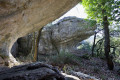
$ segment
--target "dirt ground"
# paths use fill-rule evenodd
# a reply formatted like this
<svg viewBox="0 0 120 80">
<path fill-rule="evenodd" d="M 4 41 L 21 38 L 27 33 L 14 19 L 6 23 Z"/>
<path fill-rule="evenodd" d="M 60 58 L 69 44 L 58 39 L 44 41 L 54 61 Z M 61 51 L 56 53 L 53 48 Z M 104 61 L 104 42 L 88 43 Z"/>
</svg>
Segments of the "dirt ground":
<svg viewBox="0 0 120 80">
<path fill-rule="evenodd" d="M 73 70 L 77 71 L 75 72 L 79 72 L 79 71 L 83 73 L 88 74 L 88 75 L 96 77 L 97 79 L 104 80 L 120 80 L 120 73 L 119 68 L 120 70 L 120 65 L 116 63 L 114 63 L 115 67 L 114 66 L 114 70 L 108 70 L 106 63 L 106 61 L 99 58 L 94 58 L 94 57 L 90 59 L 82 59 L 79 66 Z"/>
<path fill-rule="evenodd" d="M 82 60 L 79 62 L 79 66 L 73 70 L 77 71 L 75 72 L 79 72 L 79 71 L 83 73 L 88 74 L 88 75 L 96 77 L 97 79 L 104 80 L 120 80 L 120 64 L 119 63 L 115 63 L 114 61 L 114 70 L 108 70 L 107 66 L 106 61 L 105 59 L 102 59 L 98 57 L 92 57 L 87 59 L 84 57 L 80 59 Z M 80 55 L 79 51 L 75 51 L 75 54 L 79 54 Z"/>
<path fill-rule="evenodd" d="M 98 79 L 99 80 L 120 80 L 120 64 L 118 63 L 114 63 L 114 70 L 108 70 L 107 65 L 105 60 L 97 57 L 86 58 L 84 57 L 80 57 L 80 61 L 76 63 L 78 64 L 77 65 L 73 65 L 73 63 L 69 64 L 62 65 L 62 68 L 61 66 L 57 66 L 59 69 L 68 74 L 74 75 L 74 74 L 71 73 L 71 71 L 80 72 L 94 77 Z M 93 80 L 95 79 L 90 79 L 84 78 L 84 79 L 76 75 L 74 76 L 76 76 L 80 78 L 82 80 Z M 7 67 L 0 67 L 0 71 L 3 70 L 8 69 Z"/>
</svg>

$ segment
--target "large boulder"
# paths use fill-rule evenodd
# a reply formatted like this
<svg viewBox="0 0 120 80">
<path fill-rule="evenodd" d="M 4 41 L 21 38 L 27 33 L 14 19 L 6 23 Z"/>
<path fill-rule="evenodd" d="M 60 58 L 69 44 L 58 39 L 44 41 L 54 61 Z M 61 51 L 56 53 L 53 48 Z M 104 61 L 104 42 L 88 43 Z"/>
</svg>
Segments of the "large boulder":
<svg viewBox="0 0 120 80">
<path fill-rule="evenodd" d="M 94 31 L 96 27 L 96 21 L 92 20 L 83 19 L 74 17 L 67 17 L 63 19 L 62 19 L 57 23 L 50 26 L 45 26 L 42 30 L 40 37 L 40 39 L 38 49 L 38 54 L 56 54 L 61 52 L 62 51 L 66 52 L 70 52 L 76 49 L 77 45 L 79 42 L 84 40 L 94 34 Z M 30 43 L 33 43 L 32 39 L 34 38 L 33 34 L 30 34 L 26 36 L 18 39 L 17 41 L 18 45 L 18 52 L 23 54 L 20 55 L 22 55 L 26 54 L 27 55 L 31 52 L 32 46 L 33 45 L 35 45 Z M 38 35 L 36 31 L 36 36 Z M 18 55 L 20 54 L 15 53 Z"/>
<path fill-rule="evenodd" d="M 50 54 L 60 53 L 62 51 L 66 52 L 70 52 L 76 49 L 78 43 L 86 39 L 95 33 L 94 32 L 94 31 L 96 27 L 96 21 L 92 20 L 83 19 L 74 17 L 67 17 L 63 19 L 58 22 L 58 23 L 48 27 L 48 26 L 44 28 L 43 28 L 40 39 L 39 44 L 39 51 L 38 49 L 39 54 L 48 54 L 52 53 Z"/>
<path fill-rule="evenodd" d="M 9 57 L 9 62 L 15 62 L 15 60 L 11 54 L 10 51 L 13 44 L 18 38 L 26 35 L 27 34 L 39 29 L 44 26 L 48 23 L 54 20 L 62 15 L 69 10 L 74 6 L 82 0 L 0 0 L 0 54 L 4 55 L 5 56 Z M 7 60 L 8 62 L 8 58 L 6 58 Z"/>
</svg>

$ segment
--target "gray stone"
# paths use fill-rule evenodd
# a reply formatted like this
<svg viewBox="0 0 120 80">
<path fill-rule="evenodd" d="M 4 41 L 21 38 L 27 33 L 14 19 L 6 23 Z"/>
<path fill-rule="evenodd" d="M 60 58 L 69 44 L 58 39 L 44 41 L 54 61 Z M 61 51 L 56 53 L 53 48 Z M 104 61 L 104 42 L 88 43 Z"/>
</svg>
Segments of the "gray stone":
<svg viewBox="0 0 120 80">
<path fill-rule="evenodd" d="M 40 38 L 38 50 L 38 54 L 56 54 L 61 52 L 62 51 L 66 52 L 70 52 L 76 49 L 77 44 L 81 41 L 82 41 L 87 38 L 94 34 L 94 31 L 96 27 L 96 22 L 93 20 L 86 20 L 74 17 L 67 17 L 61 20 L 57 23 L 53 25 L 49 26 L 45 26 L 42 30 Z M 29 43 L 33 43 L 32 40 L 33 36 L 34 35 L 30 34 L 28 36 L 20 38 L 18 41 L 19 41 L 20 50 L 17 51 L 24 53 L 22 54 L 29 54 L 31 50 L 32 44 L 29 45 Z M 32 37 L 27 37 L 30 36 Z M 37 36 L 37 33 L 36 34 Z"/>
<path fill-rule="evenodd" d="M 4 55 L 9 57 L 9 62 L 16 62 L 16 61 L 12 55 L 11 55 L 10 51 L 14 42 L 20 37 L 25 36 L 27 34 L 37 30 L 44 26 L 50 22 L 58 18 L 73 7 L 82 0 L 0 0 L 0 54 Z M 6 58 L 7 60 L 8 62 L 8 58 Z"/>
<path fill-rule="evenodd" d="M 66 52 L 70 52 L 76 49 L 77 44 L 82 41 L 86 39 L 95 33 L 94 32 L 94 31 L 96 27 L 96 21 L 92 20 L 83 19 L 74 17 L 67 17 L 63 19 L 58 22 L 58 23 L 48 27 L 47 25 L 45 28 L 43 28 L 41 35 L 41 37 L 39 43 L 39 54 L 50 54 L 54 53 L 52 54 L 60 53 L 62 51 Z"/>
</svg>

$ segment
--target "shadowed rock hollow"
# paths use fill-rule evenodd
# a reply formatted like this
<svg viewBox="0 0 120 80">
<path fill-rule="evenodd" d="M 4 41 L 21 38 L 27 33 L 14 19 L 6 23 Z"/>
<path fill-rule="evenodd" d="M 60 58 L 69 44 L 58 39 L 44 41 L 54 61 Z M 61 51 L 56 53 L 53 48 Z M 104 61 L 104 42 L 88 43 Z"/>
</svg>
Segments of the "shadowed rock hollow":
<svg viewBox="0 0 120 80">
<path fill-rule="evenodd" d="M 62 15 L 74 6 L 82 0 L 0 0 L 0 54 L 5 56 L 9 56 L 10 59 L 9 62 L 15 62 L 15 61 L 10 52 L 11 48 L 13 44 L 17 39 L 18 38 L 26 35 L 27 34 L 32 32 L 38 29 L 39 29 L 44 26 L 48 23 L 54 20 Z"/>
</svg>

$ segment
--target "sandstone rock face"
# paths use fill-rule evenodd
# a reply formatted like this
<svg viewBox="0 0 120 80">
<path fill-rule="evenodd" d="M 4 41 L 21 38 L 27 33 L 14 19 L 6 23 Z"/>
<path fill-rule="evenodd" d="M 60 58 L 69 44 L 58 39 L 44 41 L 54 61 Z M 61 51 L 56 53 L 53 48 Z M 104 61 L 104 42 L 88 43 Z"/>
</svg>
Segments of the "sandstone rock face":
<svg viewBox="0 0 120 80">
<path fill-rule="evenodd" d="M 39 43 L 39 54 L 56 53 L 60 53 L 61 51 L 70 52 L 73 50 L 75 50 L 78 43 L 83 40 L 87 39 L 89 37 L 94 34 L 94 31 L 96 27 L 96 21 L 90 20 L 86 20 L 74 17 L 68 17 L 66 18 L 65 18 L 61 20 L 56 24 L 48 27 L 43 28 L 41 35 L 41 37 Z"/>
<path fill-rule="evenodd" d="M 48 23 L 54 20 L 62 15 L 78 3 L 81 1 L 79 0 L 0 0 L 0 54 L 2 54 L 8 56 L 12 59 L 14 59 L 13 58 L 10 52 L 11 48 L 13 44 L 17 39 L 18 38 L 26 35 L 27 34 L 39 29 L 44 26 Z"/>
</svg>

